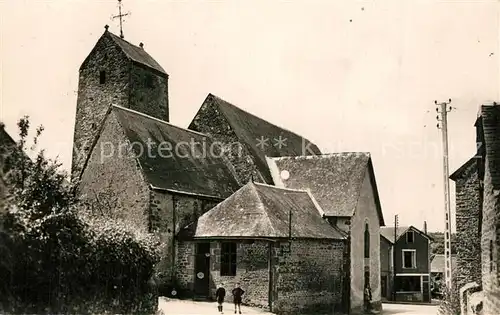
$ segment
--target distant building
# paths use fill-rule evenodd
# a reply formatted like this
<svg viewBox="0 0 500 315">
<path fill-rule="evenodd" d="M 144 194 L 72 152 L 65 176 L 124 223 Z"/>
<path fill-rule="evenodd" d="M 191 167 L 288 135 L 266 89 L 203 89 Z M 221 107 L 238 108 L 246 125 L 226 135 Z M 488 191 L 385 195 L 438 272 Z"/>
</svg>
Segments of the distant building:
<svg viewBox="0 0 500 315">
<path fill-rule="evenodd" d="M 407 227 L 398 227 L 397 231 L 392 227 L 385 227 L 381 228 L 380 242 L 381 242 L 381 260 L 384 264 L 381 268 L 381 282 L 384 286 L 385 300 L 408 301 L 431 302 L 430 283 L 431 276 L 430 255 L 430 245 L 431 237 L 425 233 L 412 226 Z"/>
</svg>

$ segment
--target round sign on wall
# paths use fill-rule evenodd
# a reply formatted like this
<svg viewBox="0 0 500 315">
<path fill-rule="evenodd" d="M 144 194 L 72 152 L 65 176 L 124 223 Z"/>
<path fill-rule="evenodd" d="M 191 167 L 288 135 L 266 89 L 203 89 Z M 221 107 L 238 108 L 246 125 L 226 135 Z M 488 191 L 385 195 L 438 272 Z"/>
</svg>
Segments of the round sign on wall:
<svg viewBox="0 0 500 315">
<path fill-rule="evenodd" d="M 204 273 L 200 272 L 197 274 L 197 276 L 199 279 L 203 279 L 204 277 Z"/>
</svg>

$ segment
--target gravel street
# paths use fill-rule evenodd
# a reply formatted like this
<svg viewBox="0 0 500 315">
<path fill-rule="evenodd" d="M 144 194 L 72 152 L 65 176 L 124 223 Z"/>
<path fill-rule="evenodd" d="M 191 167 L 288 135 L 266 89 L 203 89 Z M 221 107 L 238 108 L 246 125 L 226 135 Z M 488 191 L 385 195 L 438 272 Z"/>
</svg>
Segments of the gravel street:
<svg viewBox="0 0 500 315">
<path fill-rule="evenodd" d="M 163 311 L 165 315 L 187 315 L 210 314 L 218 314 L 216 302 L 206 302 L 187 300 L 180 300 L 160 298 L 159 308 Z M 434 305 L 420 305 L 398 304 L 383 304 L 383 312 L 379 315 L 437 315 L 438 306 Z M 271 314 L 273 313 L 266 312 L 257 308 L 242 306 L 242 314 Z M 224 308 L 224 314 L 234 314 L 234 309 L 232 303 L 225 303 Z"/>
</svg>

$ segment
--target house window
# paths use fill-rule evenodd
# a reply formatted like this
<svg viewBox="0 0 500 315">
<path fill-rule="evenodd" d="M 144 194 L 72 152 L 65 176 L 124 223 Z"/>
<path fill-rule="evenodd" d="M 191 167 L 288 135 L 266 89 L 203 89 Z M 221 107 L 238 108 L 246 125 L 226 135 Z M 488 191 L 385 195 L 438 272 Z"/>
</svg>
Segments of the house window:
<svg viewBox="0 0 500 315">
<path fill-rule="evenodd" d="M 416 267 L 416 251 L 414 250 L 403 250 L 403 268 L 411 269 L 415 269 Z"/>
<path fill-rule="evenodd" d="M 421 290 L 421 280 L 420 276 L 398 276 L 395 281 L 395 285 L 397 289 L 398 292 L 420 292 Z"/>
<path fill-rule="evenodd" d="M 367 223 L 365 224 L 364 239 L 364 256 L 365 258 L 369 258 L 370 256 L 370 238 L 369 227 Z"/>
<path fill-rule="evenodd" d="M 100 84 L 105 84 L 106 80 L 106 76 L 105 71 L 100 71 Z"/>
<path fill-rule="evenodd" d="M 413 243 L 414 241 L 414 233 L 413 231 L 410 231 L 406 232 L 406 239 L 407 243 Z"/>
<path fill-rule="evenodd" d="M 221 262 L 220 275 L 223 276 L 235 276 L 236 274 L 236 243 L 222 243 L 221 246 Z"/>
</svg>

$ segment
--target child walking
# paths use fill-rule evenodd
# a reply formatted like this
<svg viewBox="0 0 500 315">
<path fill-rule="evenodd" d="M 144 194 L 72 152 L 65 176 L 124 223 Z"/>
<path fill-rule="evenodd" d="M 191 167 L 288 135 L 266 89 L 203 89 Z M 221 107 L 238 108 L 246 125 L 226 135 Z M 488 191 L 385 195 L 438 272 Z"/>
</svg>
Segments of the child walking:
<svg viewBox="0 0 500 315">
<path fill-rule="evenodd" d="M 234 313 L 236 314 L 238 308 L 239 314 L 242 314 L 241 310 L 242 296 L 243 295 L 245 291 L 240 288 L 240 283 L 237 283 L 235 288 L 232 291 L 235 308 L 235 309 Z"/>
<path fill-rule="evenodd" d="M 216 297 L 218 305 L 218 310 L 222 315 L 223 313 L 223 305 L 226 292 L 224 288 L 222 283 L 221 283 L 218 288 L 216 292 Z"/>
</svg>

